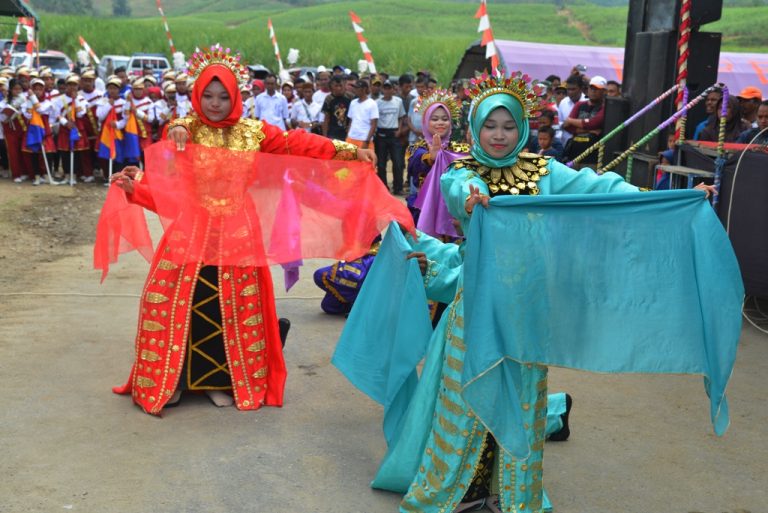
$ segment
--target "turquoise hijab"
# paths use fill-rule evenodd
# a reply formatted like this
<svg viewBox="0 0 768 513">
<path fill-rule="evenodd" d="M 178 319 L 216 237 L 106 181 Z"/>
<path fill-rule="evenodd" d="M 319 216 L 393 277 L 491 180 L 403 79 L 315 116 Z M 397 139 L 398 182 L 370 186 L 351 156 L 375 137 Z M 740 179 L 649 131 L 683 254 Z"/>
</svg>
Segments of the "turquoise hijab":
<svg viewBox="0 0 768 513">
<path fill-rule="evenodd" d="M 518 99 L 508 93 L 497 93 L 489 96 L 481 101 L 470 113 L 469 126 L 474 142 L 471 149 L 471 155 L 479 162 L 484 165 L 496 168 L 509 166 L 515 163 L 520 152 L 527 145 L 530 131 L 528 121 L 525 117 L 522 105 Z M 479 143 L 479 137 L 480 131 L 485 121 L 494 110 L 501 107 L 506 109 L 512 116 L 517 124 L 519 136 L 518 144 L 512 152 L 502 159 L 495 159 L 488 155 L 481 147 Z"/>
</svg>

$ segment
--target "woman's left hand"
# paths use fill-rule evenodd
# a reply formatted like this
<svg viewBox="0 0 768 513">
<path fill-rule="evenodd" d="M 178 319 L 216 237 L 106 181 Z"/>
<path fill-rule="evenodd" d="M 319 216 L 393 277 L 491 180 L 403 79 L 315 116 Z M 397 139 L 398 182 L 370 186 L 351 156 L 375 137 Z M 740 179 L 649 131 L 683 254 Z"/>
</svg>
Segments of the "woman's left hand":
<svg viewBox="0 0 768 513">
<path fill-rule="evenodd" d="M 405 257 L 408 259 L 414 258 L 417 260 L 422 276 L 426 275 L 427 263 L 428 265 L 426 254 L 422 252 L 412 252 Z"/>
<path fill-rule="evenodd" d="M 373 150 L 369 149 L 358 148 L 357 153 L 357 160 L 364 162 L 369 162 L 375 166 L 377 162 L 376 154 Z"/>
<path fill-rule="evenodd" d="M 706 198 L 708 198 L 712 195 L 713 195 L 717 192 L 715 186 L 713 185 L 709 185 L 702 183 L 700 183 L 694 187 L 694 189 L 699 190 L 705 191 L 706 195 Z"/>
</svg>

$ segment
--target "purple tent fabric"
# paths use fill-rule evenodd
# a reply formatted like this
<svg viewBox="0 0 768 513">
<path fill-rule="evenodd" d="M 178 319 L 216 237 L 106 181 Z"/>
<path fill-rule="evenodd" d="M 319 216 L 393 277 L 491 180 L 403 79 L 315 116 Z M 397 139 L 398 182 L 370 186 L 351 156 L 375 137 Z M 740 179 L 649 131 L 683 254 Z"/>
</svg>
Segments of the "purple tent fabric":
<svg viewBox="0 0 768 513">
<path fill-rule="evenodd" d="M 531 43 L 496 39 L 496 45 L 500 53 L 502 62 L 506 70 L 511 71 L 519 70 L 537 79 L 543 79 L 552 73 L 565 78 L 576 64 L 583 64 L 588 67 L 587 76 L 601 75 L 607 79 L 622 82 L 624 53 L 624 48 Z M 768 54 L 721 52 L 719 66 L 718 81 L 727 85 L 732 92 L 736 94 L 747 86 L 755 86 L 762 90 L 764 99 L 768 96 Z M 542 56 L 556 56 L 548 59 Z"/>
</svg>

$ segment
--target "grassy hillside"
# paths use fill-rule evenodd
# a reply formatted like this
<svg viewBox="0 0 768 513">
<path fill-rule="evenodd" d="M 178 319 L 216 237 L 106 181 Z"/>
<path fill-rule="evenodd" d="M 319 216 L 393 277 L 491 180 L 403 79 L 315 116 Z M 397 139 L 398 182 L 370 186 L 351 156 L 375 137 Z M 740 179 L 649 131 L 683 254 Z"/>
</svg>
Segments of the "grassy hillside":
<svg viewBox="0 0 768 513">
<path fill-rule="evenodd" d="M 311 65 L 340 63 L 353 68 L 361 57 L 359 45 L 351 28 L 347 12 L 353 9 L 363 18 L 366 36 L 378 67 L 396 73 L 425 68 L 435 71 L 440 79 L 450 79 L 466 46 L 477 40 L 476 2 L 428 0 L 365 0 L 325 3 L 298 9 L 276 1 L 262 1 L 249 10 L 197 12 L 183 16 L 175 16 L 176 4 L 187 9 L 205 4 L 211 9 L 242 4 L 242 0 L 221 0 L 213 3 L 202 0 L 165 0 L 166 12 L 176 46 L 188 55 L 194 47 L 218 42 L 241 51 L 249 63 L 260 63 L 276 68 L 272 47 L 267 35 L 267 18 L 272 18 L 284 56 L 291 47 L 301 51 L 300 64 Z M 584 3 L 573 5 L 569 2 L 566 10 L 558 10 L 554 4 L 493 3 L 489 8 L 496 38 L 541 42 L 624 46 L 627 7 L 605 7 Z M 41 34 L 43 46 L 64 51 L 73 56 L 77 48 L 77 35 L 82 34 L 97 53 L 129 54 L 135 51 L 168 52 L 168 46 L 159 16 L 141 19 L 124 19 L 43 15 Z M 768 9 L 757 7 L 725 8 L 722 20 L 706 28 L 724 32 L 725 49 L 759 51 L 768 46 Z M 153 0 L 143 0 L 142 4 L 156 5 Z"/>
</svg>

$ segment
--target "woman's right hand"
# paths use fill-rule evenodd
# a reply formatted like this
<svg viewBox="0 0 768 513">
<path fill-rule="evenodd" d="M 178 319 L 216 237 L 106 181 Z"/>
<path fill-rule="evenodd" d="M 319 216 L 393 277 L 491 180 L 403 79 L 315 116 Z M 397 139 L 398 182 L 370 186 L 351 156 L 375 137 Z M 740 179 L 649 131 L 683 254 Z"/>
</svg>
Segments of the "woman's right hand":
<svg viewBox="0 0 768 513">
<path fill-rule="evenodd" d="M 428 264 L 426 254 L 422 252 L 412 252 L 405 257 L 408 259 L 414 258 L 417 260 L 422 276 L 426 275 L 427 266 Z"/>
<path fill-rule="evenodd" d="M 465 210 L 467 214 L 471 214 L 476 204 L 480 204 L 487 209 L 490 196 L 480 193 L 479 188 L 469 184 L 469 194 L 465 202 Z"/>
<path fill-rule="evenodd" d="M 172 141 L 176 144 L 177 151 L 184 151 L 186 143 L 189 137 L 187 130 L 181 126 L 177 126 L 168 131 L 168 139 Z"/>
<path fill-rule="evenodd" d="M 428 144 L 430 159 L 431 162 L 434 163 L 436 159 L 437 153 L 442 145 L 442 140 L 438 134 L 434 134 L 432 142 Z"/>
<path fill-rule="evenodd" d="M 122 189 L 129 195 L 133 194 L 134 190 L 134 186 L 133 182 L 135 178 L 141 171 L 137 166 L 127 166 L 121 171 L 112 175 L 110 182 L 115 184 Z"/>
</svg>

